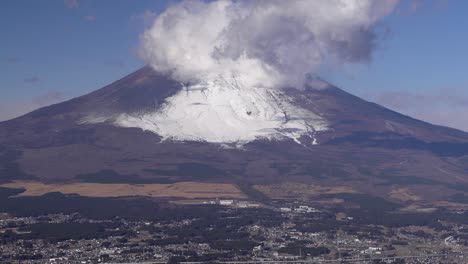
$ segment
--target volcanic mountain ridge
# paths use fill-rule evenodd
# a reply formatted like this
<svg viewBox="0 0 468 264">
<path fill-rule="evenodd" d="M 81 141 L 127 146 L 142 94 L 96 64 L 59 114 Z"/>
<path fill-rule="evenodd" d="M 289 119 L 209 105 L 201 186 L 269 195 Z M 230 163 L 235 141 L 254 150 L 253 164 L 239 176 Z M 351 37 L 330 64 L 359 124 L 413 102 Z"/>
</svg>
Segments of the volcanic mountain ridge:
<svg viewBox="0 0 468 264">
<path fill-rule="evenodd" d="M 461 192 L 468 192 L 468 134 L 458 130 L 434 125 L 414 119 L 361 99 L 318 79 L 311 79 L 304 89 L 287 88 L 274 90 L 263 87 L 246 87 L 240 77 L 224 78 L 209 77 L 205 82 L 194 84 L 182 84 L 146 66 L 130 75 L 92 93 L 58 104 L 42 108 L 18 118 L 0 123 L 0 181 L 30 180 L 46 182 L 92 182 L 96 181 L 138 183 L 198 182 L 235 184 L 273 198 L 284 198 L 289 191 L 291 197 L 314 196 L 296 186 L 313 186 L 324 189 L 345 186 L 351 190 L 403 201 L 401 195 L 395 199 L 396 190 L 404 189 L 420 200 L 434 201 Z"/>
</svg>

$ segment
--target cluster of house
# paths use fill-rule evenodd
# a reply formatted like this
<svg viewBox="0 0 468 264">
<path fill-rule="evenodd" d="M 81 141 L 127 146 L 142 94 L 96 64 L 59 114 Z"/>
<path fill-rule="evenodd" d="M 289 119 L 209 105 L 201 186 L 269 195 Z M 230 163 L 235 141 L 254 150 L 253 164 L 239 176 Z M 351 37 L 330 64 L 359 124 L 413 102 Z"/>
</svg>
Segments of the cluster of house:
<svg viewBox="0 0 468 264">
<path fill-rule="evenodd" d="M 256 208 L 261 207 L 261 204 L 259 203 L 248 201 L 242 200 L 222 199 L 215 199 L 217 200 L 213 200 L 204 202 L 206 204 L 211 204 L 216 205 L 214 204 L 225 206 L 235 207 L 242 208 Z"/>
</svg>

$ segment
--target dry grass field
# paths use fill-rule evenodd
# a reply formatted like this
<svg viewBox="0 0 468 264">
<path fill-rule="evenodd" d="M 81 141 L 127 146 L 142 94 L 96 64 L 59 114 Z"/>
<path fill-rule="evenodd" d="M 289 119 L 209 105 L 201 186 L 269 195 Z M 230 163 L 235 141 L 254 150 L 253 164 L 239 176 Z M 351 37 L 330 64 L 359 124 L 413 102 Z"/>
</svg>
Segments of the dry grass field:
<svg viewBox="0 0 468 264">
<path fill-rule="evenodd" d="M 292 183 L 282 183 L 284 184 L 264 185 L 255 185 L 254 188 L 262 193 L 268 197 L 272 199 L 294 199 L 300 197 L 304 199 L 311 198 L 309 197 L 325 194 L 351 193 L 356 192 L 351 187 L 345 186 L 337 186 L 333 187 L 314 185 L 310 184 Z"/>
<path fill-rule="evenodd" d="M 47 193 L 58 192 L 65 194 L 77 194 L 82 196 L 97 197 L 114 197 L 137 196 L 160 197 L 174 197 L 191 199 L 214 198 L 245 198 L 245 195 L 235 186 L 231 184 L 209 183 L 187 182 L 179 182 L 172 184 L 111 184 L 89 183 L 46 184 L 34 181 L 16 181 L 14 182 L 1 185 L 1 187 L 14 188 L 22 188 L 26 190 L 18 196 L 39 196 Z"/>
<path fill-rule="evenodd" d="M 397 188 L 390 191 L 389 196 L 390 197 L 397 200 L 405 202 L 414 202 L 422 200 L 420 199 L 422 198 L 414 194 L 407 188 Z"/>
</svg>

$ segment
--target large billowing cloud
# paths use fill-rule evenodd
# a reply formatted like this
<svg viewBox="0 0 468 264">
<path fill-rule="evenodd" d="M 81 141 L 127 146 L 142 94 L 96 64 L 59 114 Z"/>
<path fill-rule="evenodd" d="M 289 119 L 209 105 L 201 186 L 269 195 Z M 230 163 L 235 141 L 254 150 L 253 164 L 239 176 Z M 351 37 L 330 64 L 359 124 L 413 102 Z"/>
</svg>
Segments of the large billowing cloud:
<svg viewBox="0 0 468 264">
<path fill-rule="evenodd" d="M 142 57 L 158 71 L 169 73 L 178 80 L 191 82 L 199 80 L 211 75 L 221 75 L 225 77 L 237 76 L 250 85 L 275 86 L 292 86 L 301 87 L 307 74 L 316 71 L 323 63 L 352 63 L 369 61 L 376 45 L 377 35 L 374 28 L 378 21 L 393 11 L 398 0 L 276 0 L 240 1 L 223 0 L 214 2 L 194 1 L 184 1 L 168 9 L 156 18 L 152 26 L 141 35 Z"/>
</svg>

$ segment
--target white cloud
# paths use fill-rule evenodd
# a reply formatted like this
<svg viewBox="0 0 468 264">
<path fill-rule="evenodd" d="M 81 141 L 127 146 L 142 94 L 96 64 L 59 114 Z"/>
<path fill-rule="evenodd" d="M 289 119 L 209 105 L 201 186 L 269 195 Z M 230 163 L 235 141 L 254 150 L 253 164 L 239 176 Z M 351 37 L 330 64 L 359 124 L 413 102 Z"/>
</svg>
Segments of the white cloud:
<svg viewBox="0 0 468 264">
<path fill-rule="evenodd" d="M 185 1 L 169 8 L 157 17 L 151 27 L 141 35 L 141 56 L 156 70 L 173 74 L 174 78 L 183 81 L 196 81 L 204 78 L 208 75 L 222 75 L 226 77 L 239 75 L 251 85 L 276 86 L 287 85 L 301 87 L 307 73 L 315 71 L 324 63 L 346 63 L 365 62 L 369 60 L 375 47 L 377 36 L 373 28 L 378 21 L 393 11 L 398 1 L 394 0 L 375 1 L 371 0 L 294 0 L 286 1 L 280 0 L 236 1 L 223 0 L 214 2 L 194 1 Z"/>
</svg>

